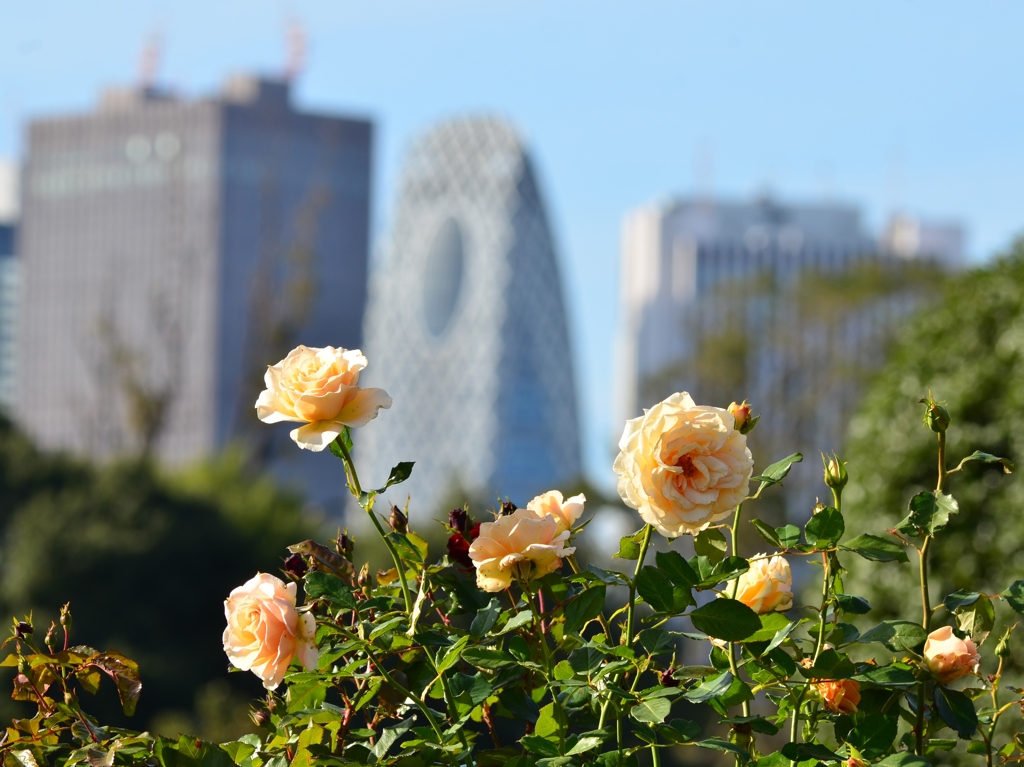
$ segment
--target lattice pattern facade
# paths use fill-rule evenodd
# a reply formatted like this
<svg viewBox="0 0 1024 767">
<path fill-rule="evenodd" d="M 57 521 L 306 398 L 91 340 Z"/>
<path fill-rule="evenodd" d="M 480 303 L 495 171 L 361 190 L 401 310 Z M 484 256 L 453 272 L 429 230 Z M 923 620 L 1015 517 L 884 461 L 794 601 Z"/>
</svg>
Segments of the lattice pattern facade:
<svg viewBox="0 0 1024 767">
<path fill-rule="evenodd" d="M 406 160 L 391 236 L 382 263 L 371 277 L 371 292 L 365 329 L 370 363 L 365 380 L 390 392 L 395 404 L 356 437 L 357 463 L 366 466 L 374 483 L 382 481 L 389 466 L 400 460 L 417 461 L 411 482 L 401 487 L 400 495 L 411 492 L 416 509 L 431 512 L 457 488 L 473 493 L 505 496 L 522 505 L 535 494 L 580 477 L 577 410 L 565 308 L 551 233 L 529 157 L 515 131 L 499 120 L 483 118 L 452 121 L 433 129 L 414 143 Z"/>
</svg>

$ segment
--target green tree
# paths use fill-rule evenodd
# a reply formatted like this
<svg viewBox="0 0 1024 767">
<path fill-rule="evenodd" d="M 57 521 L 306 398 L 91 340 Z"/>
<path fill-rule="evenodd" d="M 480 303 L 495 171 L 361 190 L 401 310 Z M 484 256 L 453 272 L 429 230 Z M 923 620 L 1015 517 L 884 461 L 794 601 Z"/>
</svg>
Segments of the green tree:
<svg viewBox="0 0 1024 767">
<path fill-rule="evenodd" d="M 923 408 L 916 402 L 930 389 L 937 400 L 946 403 L 952 419 L 947 446 L 947 462 L 951 468 L 976 449 L 1019 461 L 1024 455 L 1024 239 L 988 267 L 961 276 L 946 288 L 941 302 L 920 313 L 900 331 L 892 358 L 873 383 L 851 427 L 843 458 L 849 462 L 850 483 L 843 498 L 851 535 L 894 527 L 905 516 L 909 499 L 917 492 L 934 488 L 936 481 L 935 435 L 921 423 Z M 957 589 L 997 593 L 1024 574 L 1024 485 L 1017 474 L 1005 477 L 999 464 L 970 463 L 950 478 L 949 491 L 958 501 L 960 510 L 934 544 L 930 553 L 931 604 L 941 606 L 944 597 Z M 850 556 L 847 591 L 867 597 L 873 607 L 894 618 L 918 600 L 917 563 L 888 565 L 884 577 L 867 563 Z M 933 626 L 953 621 L 940 607 Z M 989 643 L 994 644 L 1004 628 L 997 624 Z"/>
<path fill-rule="evenodd" d="M 247 702 L 263 692 L 247 675 L 229 675 L 219 639 L 224 626 L 223 599 L 257 571 L 278 572 L 287 545 L 312 535 L 312 525 L 303 520 L 301 499 L 246 471 L 240 455 L 230 453 L 183 472 L 166 473 L 143 459 L 96 467 L 69 458 L 40 453 L 4 419 L 0 425 L 0 609 L 9 616 L 34 613 L 40 632 L 55 618 L 60 604 L 71 602 L 75 640 L 101 649 L 116 648 L 139 662 L 144 691 L 131 726 L 165 731 L 183 729 L 212 738 L 230 737 L 246 726 Z M 125 724 L 113 695 L 104 701 L 107 719 Z M 2 713 L 15 714 L 13 701 Z"/>
</svg>

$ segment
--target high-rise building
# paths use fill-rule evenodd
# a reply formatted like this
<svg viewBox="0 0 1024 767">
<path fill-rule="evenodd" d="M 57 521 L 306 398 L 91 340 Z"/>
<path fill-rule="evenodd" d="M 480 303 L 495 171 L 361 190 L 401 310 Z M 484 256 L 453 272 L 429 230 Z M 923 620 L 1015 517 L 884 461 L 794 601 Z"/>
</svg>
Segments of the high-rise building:
<svg viewBox="0 0 1024 767">
<path fill-rule="evenodd" d="M 559 270 L 549 224 L 529 154 L 514 130 L 497 118 L 458 119 L 439 125 L 414 141 L 405 161 L 391 233 L 382 263 L 371 277 L 371 295 L 367 318 L 367 380 L 391 393 L 395 404 L 356 436 L 356 460 L 376 481 L 385 479 L 389 467 L 402 459 L 417 462 L 410 482 L 400 487 L 400 496 L 411 493 L 415 510 L 432 512 L 457 489 L 494 498 L 497 493 L 522 504 L 538 493 L 578 479 L 580 472 L 579 437 L 572 360 Z"/>
<path fill-rule="evenodd" d="M 725 406 L 746 396 L 764 416 L 751 440 L 758 446 L 757 468 L 797 450 L 806 454 L 841 449 L 846 421 L 872 372 L 884 362 L 886 344 L 898 322 L 918 305 L 925 290 L 936 279 L 936 266 L 915 259 L 885 255 L 863 226 L 857 208 L 839 205 L 783 205 L 766 198 L 746 204 L 694 199 L 647 207 L 630 214 L 624 223 L 621 257 L 620 322 L 617 356 L 617 419 L 621 424 L 675 391 L 689 390 L 701 404 Z M 787 505 L 804 513 L 819 492 L 820 471 L 811 466 L 794 471 L 787 483 Z"/>
<path fill-rule="evenodd" d="M 288 83 L 247 76 L 232 77 L 218 96 L 187 101 L 150 88 L 108 91 L 91 113 L 34 120 L 29 127 L 19 242 L 23 287 L 16 413 L 29 433 L 44 447 L 68 449 L 98 457 L 143 449 L 175 463 L 205 455 L 257 424 L 253 409 L 266 365 L 280 359 L 293 344 L 359 346 L 365 298 L 369 231 L 372 131 L 369 121 L 300 112 L 291 105 Z M 261 426 L 246 437 L 260 441 L 273 432 Z"/>
<path fill-rule="evenodd" d="M 9 411 L 13 402 L 17 354 L 16 339 L 18 320 L 20 264 L 15 256 L 15 226 L 0 222 L 0 407 Z"/>
</svg>

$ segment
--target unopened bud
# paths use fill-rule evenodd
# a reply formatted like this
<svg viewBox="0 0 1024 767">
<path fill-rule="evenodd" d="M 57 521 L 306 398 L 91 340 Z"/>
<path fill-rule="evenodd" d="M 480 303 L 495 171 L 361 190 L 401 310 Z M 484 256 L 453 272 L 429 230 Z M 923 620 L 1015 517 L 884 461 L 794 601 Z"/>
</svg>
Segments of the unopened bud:
<svg viewBox="0 0 1024 767">
<path fill-rule="evenodd" d="M 751 407 L 745 399 L 742 404 L 731 403 L 727 411 L 734 417 L 735 427 L 741 434 L 747 434 L 755 427 L 761 415 L 751 416 Z"/>
<path fill-rule="evenodd" d="M 266 726 L 270 721 L 271 716 L 269 712 L 263 709 L 258 709 L 251 712 L 250 715 L 253 722 L 259 727 Z"/>
<path fill-rule="evenodd" d="M 302 556 L 296 553 L 289 556 L 284 563 L 284 569 L 293 576 L 300 579 L 305 575 L 309 568 Z"/>
<path fill-rule="evenodd" d="M 70 631 L 72 627 L 72 617 L 70 611 L 70 603 L 67 603 L 61 607 L 59 621 L 61 625 L 66 631 Z"/>
<path fill-rule="evenodd" d="M 56 645 L 56 634 L 57 628 L 56 623 L 51 621 L 51 625 L 48 630 L 44 638 L 44 643 L 52 654 Z"/>
<path fill-rule="evenodd" d="M 408 519 L 398 507 L 392 504 L 389 523 L 392 530 L 398 533 L 406 533 L 408 530 Z"/>
<path fill-rule="evenodd" d="M 463 508 L 459 508 L 449 511 L 448 527 L 459 532 L 465 532 L 469 520 L 467 510 Z"/>
<path fill-rule="evenodd" d="M 507 516 L 512 514 L 517 510 L 517 506 L 512 502 L 507 500 L 501 503 L 500 516 Z"/>
<path fill-rule="evenodd" d="M 676 669 L 673 667 L 669 667 L 662 672 L 660 676 L 660 685 L 667 687 L 676 687 L 680 686 L 679 680 L 675 679 L 674 674 Z"/>
<path fill-rule="evenodd" d="M 918 402 L 925 405 L 926 409 L 924 418 L 924 422 L 933 432 L 942 433 L 946 431 L 951 422 L 951 418 L 947 409 L 942 405 L 936 402 L 929 391 L 928 397 L 922 399 Z"/>
<path fill-rule="evenodd" d="M 33 627 L 28 622 L 21 621 L 16 624 L 15 630 L 15 634 L 18 639 L 24 639 L 25 637 L 34 633 Z"/>
<path fill-rule="evenodd" d="M 336 549 L 340 555 L 351 561 L 351 557 L 354 549 L 354 544 L 353 539 L 349 538 L 346 531 L 345 533 L 341 533 L 337 539 L 336 544 Z"/>
<path fill-rule="evenodd" d="M 842 490 L 846 485 L 848 481 L 848 474 L 846 468 L 846 463 L 834 454 L 830 457 L 822 453 L 821 455 L 824 467 L 824 483 L 830 488 L 837 490 Z"/>
<path fill-rule="evenodd" d="M 365 588 L 369 582 L 370 577 L 369 564 L 365 562 L 358 575 L 357 580 L 358 585 Z"/>
<path fill-rule="evenodd" d="M 845 767 L 870 767 L 870 763 L 864 759 L 850 756 L 844 763 Z"/>
</svg>

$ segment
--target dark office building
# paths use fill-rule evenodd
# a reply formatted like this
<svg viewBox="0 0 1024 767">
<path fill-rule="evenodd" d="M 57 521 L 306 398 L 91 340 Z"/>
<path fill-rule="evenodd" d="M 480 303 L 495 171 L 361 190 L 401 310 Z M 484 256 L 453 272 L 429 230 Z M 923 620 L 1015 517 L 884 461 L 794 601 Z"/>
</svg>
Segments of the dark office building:
<svg viewBox="0 0 1024 767">
<path fill-rule="evenodd" d="M 94 113 L 34 120 L 29 128 L 19 240 L 23 285 L 16 398 L 18 418 L 40 445 L 99 456 L 147 450 L 174 464 L 204 455 L 239 437 L 268 455 L 270 428 L 256 422 L 253 409 L 266 364 L 278 361 L 294 344 L 359 346 L 366 289 L 370 206 L 372 127 L 369 121 L 303 113 L 291 108 L 287 83 L 244 76 L 230 79 L 217 97 L 186 101 L 149 88 L 107 92 Z"/>
</svg>

